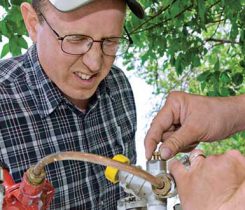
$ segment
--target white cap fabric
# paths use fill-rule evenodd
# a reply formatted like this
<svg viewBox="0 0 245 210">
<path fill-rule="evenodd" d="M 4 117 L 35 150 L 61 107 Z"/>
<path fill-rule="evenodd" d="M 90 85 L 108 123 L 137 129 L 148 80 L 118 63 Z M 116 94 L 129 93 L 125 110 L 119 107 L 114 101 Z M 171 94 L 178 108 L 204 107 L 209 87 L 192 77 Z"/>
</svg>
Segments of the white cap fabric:
<svg viewBox="0 0 245 210">
<path fill-rule="evenodd" d="M 49 0 L 52 5 L 57 9 L 63 12 L 68 12 L 76 9 L 89 3 L 93 1 L 94 0 Z M 144 18 L 145 12 L 144 14 L 144 10 L 140 4 L 135 0 L 125 0 L 127 4 L 130 9 L 137 17 L 141 19 Z"/>
</svg>

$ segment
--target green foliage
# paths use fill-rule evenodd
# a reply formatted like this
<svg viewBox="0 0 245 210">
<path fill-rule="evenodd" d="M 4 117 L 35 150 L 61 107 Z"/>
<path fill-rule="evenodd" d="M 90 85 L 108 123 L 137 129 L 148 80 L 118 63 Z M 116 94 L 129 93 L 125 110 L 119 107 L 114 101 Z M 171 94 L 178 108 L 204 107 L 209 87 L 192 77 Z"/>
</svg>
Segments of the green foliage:
<svg viewBox="0 0 245 210">
<path fill-rule="evenodd" d="M 3 37 L 3 36 L 8 39 L 8 43 L 4 45 L 4 46 L 1 53 L 1 57 L 3 57 L 9 53 L 13 55 L 17 55 L 21 54 L 21 49 L 27 49 L 28 47 L 27 43 L 24 37 L 28 35 L 24 25 L 24 22 L 21 15 L 20 8 L 20 4 L 25 1 L 15 0 L 10 1 L 4 0 L 0 2 L 0 6 L 6 11 L 1 14 L 0 27 L 0 38 L 2 41 Z"/>
<path fill-rule="evenodd" d="M 205 93 L 206 95 L 213 96 L 224 96 L 235 95 L 244 87 L 243 82 L 245 74 L 245 68 L 244 68 L 239 64 L 237 59 L 229 58 L 232 60 L 234 60 L 234 62 L 226 63 L 221 66 L 220 60 L 218 57 L 217 60 L 214 64 L 213 68 L 204 71 L 200 74 L 197 77 L 197 81 L 199 81 L 201 86 L 201 92 Z M 225 55 L 223 55 L 223 58 L 225 58 Z"/>
<path fill-rule="evenodd" d="M 238 150 L 243 154 L 245 154 L 245 146 L 244 142 L 245 136 L 245 132 L 241 132 L 233 136 L 228 139 L 222 141 L 210 143 L 203 143 L 202 142 L 201 147 L 205 152 L 205 154 L 209 155 L 216 154 L 221 154 L 225 153 L 225 152 L 233 149 Z"/>
<path fill-rule="evenodd" d="M 140 0 L 146 10 L 147 16 L 143 21 L 138 19 L 129 12 L 127 18 L 126 25 L 131 34 L 134 41 L 134 45 L 124 57 L 124 62 L 128 70 L 137 69 L 140 77 L 144 78 L 147 82 L 155 87 L 155 93 L 165 95 L 170 91 L 174 89 L 183 90 L 194 93 L 212 96 L 227 96 L 245 93 L 244 76 L 245 78 L 245 0 L 239 0 L 151 0 Z M 0 41 L 5 37 L 9 42 L 3 46 L 0 56 L 3 57 L 10 52 L 13 56 L 21 53 L 21 49 L 27 49 L 27 44 L 24 37 L 28 35 L 21 17 L 19 6 L 24 0 L 1 0 L 0 5 L 7 13 L 1 14 L 0 25 Z M 233 137 L 231 142 L 225 141 L 221 143 L 215 143 L 211 145 L 203 145 L 207 150 L 217 152 L 224 151 L 220 148 L 238 148 L 244 152 L 244 135 L 238 135 L 237 137 Z"/>
<path fill-rule="evenodd" d="M 164 93 L 169 91 L 173 86 L 176 89 L 183 89 L 192 92 L 215 96 L 221 96 L 234 95 L 240 93 L 243 88 L 244 68 L 238 64 L 245 61 L 244 53 L 245 43 L 245 0 L 186 0 L 150 1 L 142 0 L 141 3 L 147 7 L 147 17 L 142 23 L 131 16 L 128 17 L 127 25 L 134 39 L 135 43 L 134 48 L 131 53 L 125 56 L 125 63 L 132 69 L 141 69 L 140 73 L 148 82 L 156 87 L 156 93 Z M 174 74 L 175 79 L 167 84 L 164 82 L 169 74 Z M 140 55 L 140 62 L 133 63 L 135 55 Z M 174 83 L 180 79 L 185 85 L 180 84 L 177 87 Z"/>
</svg>

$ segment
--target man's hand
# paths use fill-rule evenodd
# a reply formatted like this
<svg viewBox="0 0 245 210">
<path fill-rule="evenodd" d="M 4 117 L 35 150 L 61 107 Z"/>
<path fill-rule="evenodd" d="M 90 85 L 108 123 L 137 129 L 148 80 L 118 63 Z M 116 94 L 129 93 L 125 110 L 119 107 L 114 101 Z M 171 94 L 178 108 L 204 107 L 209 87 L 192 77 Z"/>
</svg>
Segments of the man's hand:
<svg viewBox="0 0 245 210">
<path fill-rule="evenodd" d="M 153 152 L 159 143 L 163 142 L 160 147 L 161 157 L 164 159 L 168 159 L 174 156 L 178 152 L 192 150 L 200 141 L 205 142 L 223 139 L 245 128 L 245 95 L 232 97 L 210 97 L 193 95 L 182 92 L 173 92 L 168 96 L 164 106 L 154 119 L 148 132 L 145 138 L 145 147 L 147 160 L 151 158 Z"/>
<path fill-rule="evenodd" d="M 181 162 L 176 160 L 170 161 L 169 166 L 170 173 L 172 174 L 176 182 L 178 192 L 183 210 L 233 210 L 231 209 L 240 210 L 245 210 L 245 157 L 241 155 L 238 151 L 230 151 L 222 155 L 210 156 L 206 158 L 199 156 L 192 160 L 188 171 Z"/>
</svg>

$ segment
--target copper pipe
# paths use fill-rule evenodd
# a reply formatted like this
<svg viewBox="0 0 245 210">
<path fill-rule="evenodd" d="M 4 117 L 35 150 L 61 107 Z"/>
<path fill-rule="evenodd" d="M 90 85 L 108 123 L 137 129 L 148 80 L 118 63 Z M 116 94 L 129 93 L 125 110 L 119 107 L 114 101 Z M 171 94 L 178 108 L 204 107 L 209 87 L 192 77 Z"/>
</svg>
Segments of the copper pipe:
<svg viewBox="0 0 245 210">
<path fill-rule="evenodd" d="M 135 166 L 133 166 L 116 161 L 109 158 L 94 154 L 79 152 L 59 152 L 61 153 L 57 153 L 49 155 L 40 160 L 34 167 L 33 172 L 35 176 L 39 176 L 42 172 L 43 171 L 45 166 L 49 164 L 57 161 L 68 160 L 75 160 L 93 163 L 101 165 L 108 166 L 119 169 L 119 170 L 124 171 L 139 177 L 145 180 L 150 182 L 154 187 L 158 188 L 162 188 L 164 187 L 164 183 L 161 178 L 156 177 L 149 173 Z"/>
</svg>

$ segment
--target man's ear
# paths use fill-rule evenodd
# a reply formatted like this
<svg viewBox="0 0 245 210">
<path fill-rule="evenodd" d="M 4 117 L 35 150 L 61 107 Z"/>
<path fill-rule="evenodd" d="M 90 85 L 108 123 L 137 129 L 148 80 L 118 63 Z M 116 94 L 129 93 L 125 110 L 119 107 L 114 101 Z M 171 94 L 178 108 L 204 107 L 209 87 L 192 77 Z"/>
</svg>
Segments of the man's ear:
<svg viewBox="0 0 245 210">
<path fill-rule="evenodd" d="M 31 4 L 25 2 L 21 4 L 21 10 L 22 16 L 24 20 L 26 28 L 29 34 L 29 35 L 33 42 L 36 42 L 37 36 L 37 27 L 39 23 L 39 20 L 37 15 Z"/>
</svg>

